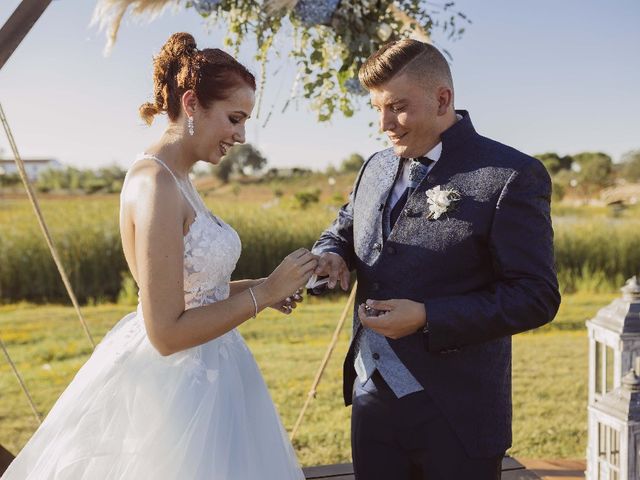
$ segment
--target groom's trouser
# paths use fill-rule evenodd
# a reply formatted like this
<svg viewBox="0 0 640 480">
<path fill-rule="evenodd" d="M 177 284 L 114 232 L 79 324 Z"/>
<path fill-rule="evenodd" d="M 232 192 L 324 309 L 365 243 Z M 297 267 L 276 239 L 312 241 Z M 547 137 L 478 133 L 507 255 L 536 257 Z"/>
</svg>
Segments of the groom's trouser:
<svg viewBox="0 0 640 480">
<path fill-rule="evenodd" d="M 354 387 L 352 414 L 352 453 L 356 480 L 500 480 L 502 455 L 491 458 L 470 458 L 457 436 L 425 390 L 400 398 L 396 397 L 377 371 L 363 386 L 357 378 Z"/>
</svg>

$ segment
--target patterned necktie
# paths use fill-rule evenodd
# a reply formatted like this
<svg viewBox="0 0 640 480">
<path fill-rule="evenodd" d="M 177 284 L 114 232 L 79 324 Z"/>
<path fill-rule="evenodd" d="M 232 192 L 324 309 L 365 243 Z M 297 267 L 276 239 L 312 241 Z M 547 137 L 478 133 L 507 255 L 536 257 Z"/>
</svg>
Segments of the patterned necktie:
<svg viewBox="0 0 640 480">
<path fill-rule="evenodd" d="M 421 157 L 416 159 L 411 160 L 409 166 L 409 183 L 407 187 L 392 209 L 390 215 L 390 220 L 391 228 L 393 228 L 408 199 L 416 188 L 426 175 L 429 167 L 434 161 L 426 157 Z"/>
</svg>

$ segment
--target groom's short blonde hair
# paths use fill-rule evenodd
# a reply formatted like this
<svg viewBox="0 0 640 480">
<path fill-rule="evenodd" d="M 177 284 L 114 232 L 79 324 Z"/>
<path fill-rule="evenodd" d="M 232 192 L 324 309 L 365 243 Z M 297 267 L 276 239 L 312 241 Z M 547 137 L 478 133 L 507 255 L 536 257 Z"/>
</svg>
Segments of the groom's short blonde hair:
<svg viewBox="0 0 640 480">
<path fill-rule="evenodd" d="M 368 90 L 374 89 L 386 83 L 394 77 L 405 72 L 428 87 L 438 84 L 443 84 L 453 89 L 453 82 L 451 72 L 447 61 L 441 52 L 432 45 L 411 39 L 402 39 L 384 45 L 367 59 L 360 69 L 359 74 L 359 79 L 362 85 Z"/>
</svg>

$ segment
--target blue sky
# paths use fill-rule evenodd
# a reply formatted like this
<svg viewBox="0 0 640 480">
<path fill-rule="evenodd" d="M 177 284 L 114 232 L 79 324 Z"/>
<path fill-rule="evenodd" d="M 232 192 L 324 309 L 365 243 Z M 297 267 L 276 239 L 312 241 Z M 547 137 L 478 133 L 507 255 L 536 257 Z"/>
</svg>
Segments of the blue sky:
<svg viewBox="0 0 640 480">
<path fill-rule="evenodd" d="M 455 6 L 473 20 L 462 39 L 451 43 L 436 33 L 433 39 L 452 54 L 457 107 L 470 110 L 477 131 L 531 154 L 554 151 L 564 155 L 594 150 L 607 152 L 616 160 L 625 152 L 640 147 L 640 3 L 636 0 L 483 0 L 458 0 Z M 221 46 L 222 34 L 205 23 L 192 9 L 168 13 L 150 23 L 126 20 L 110 57 L 103 57 L 104 34 L 89 25 L 95 1 L 54 0 L 0 73 L 0 99 L 23 157 L 48 156 L 72 165 L 90 168 L 116 163 L 126 168 L 137 154 L 158 137 L 165 125 L 161 118 L 150 128 L 143 125 L 137 115 L 137 107 L 151 97 L 151 59 L 172 32 L 185 31 L 193 33 L 200 47 Z M 265 128 L 261 119 L 249 121 L 246 138 L 264 153 L 272 166 L 301 166 L 321 169 L 332 163 L 336 165 L 353 151 L 367 156 L 385 146 L 369 123 L 376 117 L 365 101 L 360 112 L 349 120 L 338 116 L 330 123 L 319 124 L 304 101 L 280 115 L 281 108 L 293 80 L 290 61 L 268 80 L 263 109 L 266 113 L 274 104 L 273 115 Z M 0 22 L 4 22 L 20 2 L 16 0 L 3 0 L 0 5 Z M 259 66 L 251 57 L 251 43 L 240 52 L 240 60 L 258 74 Z M 8 143 L 2 131 L 0 144 L 5 156 L 10 155 Z M 281 49 L 286 49 L 286 38 L 279 39 Z M 274 67 L 284 64 L 276 59 L 271 63 Z"/>
</svg>

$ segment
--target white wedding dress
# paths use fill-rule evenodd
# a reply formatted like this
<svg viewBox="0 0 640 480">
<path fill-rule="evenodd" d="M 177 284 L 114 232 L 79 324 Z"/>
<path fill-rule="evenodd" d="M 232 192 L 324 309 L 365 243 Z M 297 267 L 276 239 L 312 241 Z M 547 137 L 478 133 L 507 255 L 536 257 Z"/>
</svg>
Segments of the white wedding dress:
<svg viewBox="0 0 640 480">
<path fill-rule="evenodd" d="M 149 343 L 139 305 L 137 311 L 126 316 L 107 334 L 55 404 L 42 424 L 4 474 L 3 480 L 302 480 L 304 476 L 255 361 L 241 336 L 235 329 L 205 344 L 164 357 Z M 184 293 L 187 310 L 228 298 L 230 277 L 241 252 L 240 239 L 234 230 L 209 212 L 191 184 L 175 180 L 197 214 L 184 240 Z M 167 168 L 158 158 L 142 155 L 147 158 L 153 158 Z"/>
</svg>

